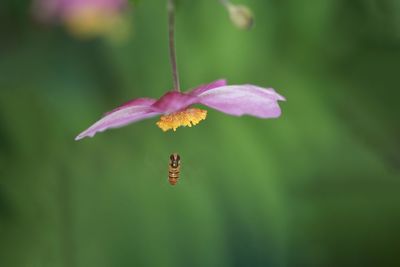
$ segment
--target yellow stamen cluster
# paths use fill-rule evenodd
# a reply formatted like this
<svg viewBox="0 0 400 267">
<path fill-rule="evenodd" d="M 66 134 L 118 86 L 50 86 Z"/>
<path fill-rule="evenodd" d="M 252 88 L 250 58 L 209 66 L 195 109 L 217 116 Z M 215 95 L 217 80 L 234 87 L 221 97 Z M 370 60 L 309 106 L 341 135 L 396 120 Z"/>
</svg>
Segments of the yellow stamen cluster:
<svg viewBox="0 0 400 267">
<path fill-rule="evenodd" d="M 71 14 L 64 18 L 66 26 L 70 32 L 77 37 L 85 39 L 86 38 L 90 38 L 100 36 L 108 37 L 112 40 L 121 40 L 125 38 L 129 30 L 128 27 L 128 23 L 123 15 L 118 13 L 117 11 L 112 11 L 93 8 L 81 8 L 80 10 L 76 10 L 73 14 Z"/>
<path fill-rule="evenodd" d="M 196 125 L 201 121 L 205 119 L 207 115 L 207 111 L 196 108 L 187 108 L 185 110 L 161 116 L 159 121 L 155 124 L 164 131 L 171 130 L 172 128 L 175 132 L 178 127 L 183 126 L 187 126 L 191 127 L 192 125 Z"/>
</svg>

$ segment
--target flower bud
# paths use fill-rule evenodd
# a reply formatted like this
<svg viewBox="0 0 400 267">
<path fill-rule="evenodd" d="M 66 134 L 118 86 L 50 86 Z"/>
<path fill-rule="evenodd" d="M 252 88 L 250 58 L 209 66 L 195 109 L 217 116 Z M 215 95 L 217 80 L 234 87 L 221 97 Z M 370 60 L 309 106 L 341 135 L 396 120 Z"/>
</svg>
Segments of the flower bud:
<svg viewBox="0 0 400 267">
<path fill-rule="evenodd" d="M 230 18 L 233 24 L 240 29 L 248 30 L 252 27 L 254 22 L 254 18 L 252 13 L 250 9 L 246 6 L 242 5 L 235 5 L 230 3 L 226 5 L 226 7 L 230 16 Z"/>
</svg>

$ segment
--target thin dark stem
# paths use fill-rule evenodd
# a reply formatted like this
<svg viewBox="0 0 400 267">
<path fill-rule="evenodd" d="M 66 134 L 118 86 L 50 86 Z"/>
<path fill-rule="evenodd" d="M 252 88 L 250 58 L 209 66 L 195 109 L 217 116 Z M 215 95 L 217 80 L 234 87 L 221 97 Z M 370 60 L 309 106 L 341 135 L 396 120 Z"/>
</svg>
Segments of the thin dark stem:
<svg viewBox="0 0 400 267">
<path fill-rule="evenodd" d="M 174 89 L 176 91 L 180 91 L 179 75 L 177 65 L 176 59 L 175 42 L 175 9 L 174 0 L 168 0 L 167 6 L 168 12 L 168 18 L 169 40 L 169 49 L 170 59 L 172 70 Z"/>
</svg>

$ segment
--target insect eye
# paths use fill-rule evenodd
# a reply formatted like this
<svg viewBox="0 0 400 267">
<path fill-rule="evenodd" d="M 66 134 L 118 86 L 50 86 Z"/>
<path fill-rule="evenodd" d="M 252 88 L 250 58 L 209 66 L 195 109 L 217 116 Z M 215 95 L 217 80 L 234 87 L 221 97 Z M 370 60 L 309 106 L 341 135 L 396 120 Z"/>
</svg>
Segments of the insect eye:
<svg viewBox="0 0 400 267">
<path fill-rule="evenodd" d="M 170 159 L 172 161 L 175 159 L 173 154 L 172 156 L 171 154 Z"/>
<path fill-rule="evenodd" d="M 180 157 L 181 156 L 177 155 L 177 160 L 180 161 Z"/>
</svg>

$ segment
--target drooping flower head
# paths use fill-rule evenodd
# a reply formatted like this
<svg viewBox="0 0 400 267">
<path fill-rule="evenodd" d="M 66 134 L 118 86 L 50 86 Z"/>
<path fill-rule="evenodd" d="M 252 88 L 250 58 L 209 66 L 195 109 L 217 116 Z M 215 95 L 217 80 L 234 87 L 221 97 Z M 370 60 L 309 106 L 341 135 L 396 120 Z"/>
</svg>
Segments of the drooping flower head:
<svg viewBox="0 0 400 267">
<path fill-rule="evenodd" d="M 179 126 L 190 126 L 195 125 L 206 118 L 207 111 L 197 108 L 191 106 L 195 104 L 200 104 L 230 115 L 237 116 L 248 115 L 260 118 L 275 118 L 281 116 L 281 110 L 278 104 L 279 99 L 284 102 L 285 98 L 277 93 L 271 88 L 267 89 L 252 85 L 226 85 L 226 80 L 218 80 L 209 84 L 200 86 L 188 92 L 169 91 L 158 99 L 146 98 L 138 98 L 130 101 L 105 114 L 106 115 L 76 137 L 76 141 L 86 137 L 93 137 L 97 132 L 101 132 L 111 128 L 118 128 L 137 121 L 161 115 L 160 120 L 156 123 L 164 132 L 171 129 L 175 131 Z"/>
<path fill-rule="evenodd" d="M 36 16 L 42 20 L 47 21 L 58 21 L 64 24 L 71 33 L 79 37 L 91 37 L 101 35 L 109 35 L 116 32 L 121 33 L 121 29 L 126 28 L 126 22 L 123 15 L 127 7 L 127 0 L 34 0 L 34 11 Z"/>
</svg>

